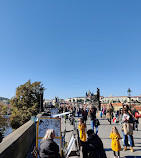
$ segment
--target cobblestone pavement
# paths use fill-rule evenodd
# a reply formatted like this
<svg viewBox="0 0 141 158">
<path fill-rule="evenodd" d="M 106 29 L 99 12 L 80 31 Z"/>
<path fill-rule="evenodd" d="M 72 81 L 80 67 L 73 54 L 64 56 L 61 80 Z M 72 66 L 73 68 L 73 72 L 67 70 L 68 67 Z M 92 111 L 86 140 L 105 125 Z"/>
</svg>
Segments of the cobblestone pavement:
<svg viewBox="0 0 141 158">
<path fill-rule="evenodd" d="M 106 152 L 107 158 L 113 158 L 113 151 L 111 149 L 111 139 L 109 138 L 112 127 L 115 126 L 117 127 L 122 138 L 122 133 L 121 131 L 122 125 L 121 125 L 117 123 L 113 123 L 110 125 L 106 119 L 99 119 L 100 123 L 98 134 L 99 136 L 102 140 L 104 147 L 104 148 Z M 134 135 L 133 133 L 135 145 L 134 150 L 134 152 L 132 152 L 131 153 L 130 148 L 129 146 L 127 151 L 121 151 L 120 154 L 121 158 L 125 158 L 127 156 L 129 158 L 141 158 L 141 125 L 139 125 L 139 131 L 134 131 Z M 64 119 L 62 119 L 62 131 L 64 131 L 65 127 L 66 126 L 66 130 L 69 131 L 73 130 L 73 127 L 70 123 L 68 119 L 66 125 L 65 124 Z M 69 144 L 69 142 L 72 132 L 68 132 L 66 135 L 66 140 Z M 87 125 L 87 130 L 90 129 L 91 129 L 90 122 L 90 121 L 88 118 Z M 123 143 L 121 139 L 120 142 L 122 148 L 123 150 Z M 78 156 L 73 156 L 73 158 L 78 158 Z M 82 158 L 82 154 L 81 152 L 80 157 Z M 78 121 L 78 118 L 76 118 L 76 121 Z M 73 150 L 75 150 L 75 147 L 73 147 Z M 78 122 L 77 123 L 78 125 Z"/>
</svg>

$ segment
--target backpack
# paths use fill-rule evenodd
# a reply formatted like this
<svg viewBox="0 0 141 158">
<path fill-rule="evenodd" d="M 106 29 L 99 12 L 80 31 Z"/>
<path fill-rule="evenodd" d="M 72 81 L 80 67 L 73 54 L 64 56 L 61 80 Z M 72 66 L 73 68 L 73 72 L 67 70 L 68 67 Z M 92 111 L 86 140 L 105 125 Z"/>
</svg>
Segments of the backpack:
<svg viewBox="0 0 141 158">
<path fill-rule="evenodd" d="M 95 119 L 95 126 L 99 126 L 100 124 L 99 120 L 97 119 Z"/>
</svg>

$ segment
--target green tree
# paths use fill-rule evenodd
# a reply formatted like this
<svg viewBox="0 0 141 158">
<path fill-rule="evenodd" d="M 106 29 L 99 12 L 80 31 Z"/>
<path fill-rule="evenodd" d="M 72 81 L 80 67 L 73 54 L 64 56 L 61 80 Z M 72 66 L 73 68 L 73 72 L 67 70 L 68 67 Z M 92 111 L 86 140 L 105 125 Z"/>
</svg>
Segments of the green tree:
<svg viewBox="0 0 141 158">
<path fill-rule="evenodd" d="M 59 107 L 59 103 L 57 101 L 55 104 L 56 109 L 57 108 Z"/>
<path fill-rule="evenodd" d="M 4 103 L 0 101 L 0 133 L 2 134 L 2 138 L 0 135 L 0 142 L 1 142 L 4 136 L 4 132 L 7 127 L 8 127 L 8 123 L 7 120 L 3 115 L 7 114 L 7 109 L 6 111 L 7 106 L 3 104 Z"/>
<path fill-rule="evenodd" d="M 7 105 L 4 105 L 1 109 L 1 114 L 3 115 L 7 115 L 8 108 Z"/>
<path fill-rule="evenodd" d="M 7 126 L 8 128 L 8 124 L 7 119 L 2 116 L 0 112 L 0 133 L 2 133 L 2 137 L 0 141 L 1 142 L 4 136 L 3 134 L 6 128 Z"/>
<path fill-rule="evenodd" d="M 29 81 L 24 84 L 17 87 L 16 92 L 16 96 L 14 96 L 10 101 L 11 106 L 12 104 L 12 112 L 10 120 L 10 125 L 11 123 L 12 128 L 16 129 L 25 123 L 29 120 L 30 120 L 31 116 L 36 115 L 37 115 L 40 109 L 40 91 L 43 87 L 44 90 L 43 84 L 42 86 L 41 82 L 37 82 L 31 83 L 30 79 Z"/>
</svg>

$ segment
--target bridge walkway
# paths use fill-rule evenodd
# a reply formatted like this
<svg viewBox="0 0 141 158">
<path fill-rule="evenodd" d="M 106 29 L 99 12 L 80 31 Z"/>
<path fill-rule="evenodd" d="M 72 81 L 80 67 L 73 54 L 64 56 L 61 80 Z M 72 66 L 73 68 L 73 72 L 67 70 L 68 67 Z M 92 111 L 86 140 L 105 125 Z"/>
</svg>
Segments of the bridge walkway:
<svg viewBox="0 0 141 158">
<path fill-rule="evenodd" d="M 111 149 L 111 139 L 109 138 L 112 127 L 115 126 L 117 127 L 122 138 L 122 130 L 121 132 L 122 125 L 117 123 L 115 123 L 109 124 L 107 120 L 105 119 L 100 119 L 99 117 L 100 124 L 98 134 L 102 141 L 103 142 L 104 148 L 106 152 L 107 158 L 113 158 L 113 151 Z M 133 136 L 134 136 L 135 147 L 134 148 L 134 152 L 132 152 L 131 153 L 130 148 L 129 146 L 127 151 L 121 151 L 120 154 L 121 158 L 141 158 L 141 124 L 139 124 L 139 130 L 134 132 Z M 73 126 L 71 125 L 70 124 L 69 120 L 66 121 L 66 125 L 64 119 L 62 119 L 61 125 L 62 129 L 62 133 L 66 127 L 66 131 L 70 131 L 73 130 Z M 72 150 L 73 152 L 71 153 L 72 156 L 69 156 L 73 158 L 78 158 L 78 157 L 82 158 L 82 153 L 80 148 L 80 156 L 75 156 L 77 155 L 73 154 L 72 153 L 75 153 L 76 150 L 75 145 Z M 67 143 L 69 143 L 71 136 L 72 132 L 67 132 L 66 135 L 66 139 L 65 139 Z M 90 129 L 91 129 L 90 122 L 89 118 L 88 117 L 87 126 L 87 130 Z M 123 142 L 121 139 L 120 142 L 122 148 L 123 150 Z M 27 158 L 32 158 L 32 157 L 29 152 Z M 76 117 L 77 125 L 78 123 L 78 118 Z"/>
</svg>

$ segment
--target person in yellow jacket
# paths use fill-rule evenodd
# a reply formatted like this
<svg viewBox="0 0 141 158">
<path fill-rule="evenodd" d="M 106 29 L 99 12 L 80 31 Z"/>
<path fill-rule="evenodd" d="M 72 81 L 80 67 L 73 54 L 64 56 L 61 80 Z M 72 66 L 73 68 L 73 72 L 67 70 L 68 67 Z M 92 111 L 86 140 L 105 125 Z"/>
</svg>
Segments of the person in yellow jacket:
<svg viewBox="0 0 141 158">
<path fill-rule="evenodd" d="M 110 135 L 111 140 L 112 138 L 111 147 L 112 151 L 113 149 L 114 154 L 114 158 L 116 158 L 117 156 L 116 155 L 116 151 L 118 153 L 118 158 L 120 158 L 120 156 L 121 146 L 119 141 L 121 138 L 119 133 L 116 127 L 114 126 L 113 125 L 112 131 Z"/>
<path fill-rule="evenodd" d="M 86 124 L 85 124 L 83 119 L 81 117 L 79 120 L 79 134 L 80 132 L 79 136 L 80 134 L 80 139 L 82 142 L 86 142 Z"/>
<path fill-rule="evenodd" d="M 83 118 L 80 118 L 79 121 L 79 132 L 80 140 L 80 144 L 82 147 L 82 152 L 83 158 L 85 158 L 87 154 L 86 150 L 85 149 L 84 144 L 86 141 L 86 124 L 84 122 Z"/>
</svg>

